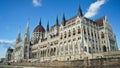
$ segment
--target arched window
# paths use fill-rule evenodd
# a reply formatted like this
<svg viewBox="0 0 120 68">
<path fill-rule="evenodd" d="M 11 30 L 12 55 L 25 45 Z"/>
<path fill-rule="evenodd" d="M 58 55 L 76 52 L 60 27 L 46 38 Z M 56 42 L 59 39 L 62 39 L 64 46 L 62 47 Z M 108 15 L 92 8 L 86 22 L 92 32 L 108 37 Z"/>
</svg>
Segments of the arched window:
<svg viewBox="0 0 120 68">
<path fill-rule="evenodd" d="M 101 37 L 103 40 L 104 36 L 103 31 L 101 34 Z"/>
<path fill-rule="evenodd" d="M 93 49 L 92 53 L 96 52 L 95 51 L 95 47 L 93 47 Z"/>
<path fill-rule="evenodd" d="M 71 33 L 69 29 L 68 36 L 69 38 L 71 35 Z"/>
<path fill-rule="evenodd" d="M 50 52 L 49 48 L 47 51 L 48 57 L 50 53 Z"/>
<path fill-rule="evenodd" d="M 93 38 L 93 32 L 91 30 L 91 34 Z"/>
<path fill-rule="evenodd" d="M 89 30 L 89 28 L 87 28 L 88 35 L 90 35 Z"/>
<path fill-rule="evenodd" d="M 73 35 L 75 35 L 75 28 L 73 28 Z"/>
<path fill-rule="evenodd" d="M 69 46 L 65 45 L 65 50 L 66 52 L 64 53 L 68 54 L 68 47 Z"/>
<path fill-rule="evenodd" d="M 65 30 L 64 37 L 65 39 L 66 37 L 66 32 Z"/>
<path fill-rule="evenodd" d="M 41 51 L 41 55 L 43 58 L 43 51 Z"/>
<path fill-rule="evenodd" d="M 91 53 L 91 47 L 89 47 L 89 53 Z"/>
<path fill-rule="evenodd" d="M 84 50 L 85 51 L 87 52 L 87 47 L 85 45 Z"/>
<path fill-rule="evenodd" d="M 95 39 L 96 37 L 96 31 L 95 33 Z"/>
<path fill-rule="evenodd" d="M 103 46 L 103 52 L 106 52 L 107 51 L 106 46 Z"/>
<path fill-rule="evenodd" d="M 86 33 L 85 26 L 83 26 L 84 32 L 85 35 Z"/>
<path fill-rule="evenodd" d="M 56 52 L 56 48 L 54 48 L 54 52 Z"/>
<path fill-rule="evenodd" d="M 78 26 L 78 34 L 80 34 L 80 26 Z"/>
<path fill-rule="evenodd" d="M 53 48 L 51 48 L 51 56 L 55 55 L 54 54 Z"/>
<path fill-rule="evenodd" d="M 62 39 L 62 32 L 61 35 L 60 39 Z"/>
</svg>

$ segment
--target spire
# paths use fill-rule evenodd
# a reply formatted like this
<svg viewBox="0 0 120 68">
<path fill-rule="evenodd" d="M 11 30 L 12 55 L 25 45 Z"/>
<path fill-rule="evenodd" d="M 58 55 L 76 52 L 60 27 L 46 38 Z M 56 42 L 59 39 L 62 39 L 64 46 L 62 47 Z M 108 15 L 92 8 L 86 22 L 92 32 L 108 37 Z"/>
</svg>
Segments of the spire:
<svg viewBox="0 0 120 68">
<path fill-rule="evenodd" d="M 24 42 L 29 42 L 29 26 L 30 20 L 28 18 L 28 20 L 25 33 L 24 36 Z"/>
<path fill-rule="evenodd" d="M 59 24 L 58 19 L 58 15 L 56 18 L 56 26 L 60 25 Z"/>
<path fill-rule="evenodd" d="M 19 29 L 18 34 L 16 40 L 16 44 L 20 42 L 21 40 L 20 34 L 20 30 Z"/>
<path fill-rule="evenodd" d="M 83 16 L 82 11 L 80 7 L 80 6 L 79 4 L 78 11 L 78 15 L 79 17 Z"/>
<path fill-rule="evenodd" d="M 28 18 L 26 29 L 25 33 L 28 33 L 29 31 L 29 26 L 30 20 Z"/>
<path fill-rule="evenodd" d="M 47 27 L 47 31 L 49 31 L 49 22 L 48 20 Z"/>
<path fill-rule="evenodd" d="M 62 24 L 64 27 L 66 23 L 65 15 L 63 13 Z"/>
<path fill-rule="evenodd" d="M 104 16 L 105 23 L 106 22 L 108 22 L 108 20 L 107 16 Z"/>
<path fill-rule="evenodd" d="M 41 25 L 41 17 L 40 20 L 39 25 Z"/>
</svg>

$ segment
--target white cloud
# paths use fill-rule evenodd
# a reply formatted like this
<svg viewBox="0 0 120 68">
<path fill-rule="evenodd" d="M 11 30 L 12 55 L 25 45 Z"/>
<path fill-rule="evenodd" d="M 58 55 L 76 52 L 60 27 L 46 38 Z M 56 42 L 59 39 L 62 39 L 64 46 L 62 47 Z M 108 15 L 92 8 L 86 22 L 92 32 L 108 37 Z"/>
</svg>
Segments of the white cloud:
<svg viewBox="0 0 120 68">
<path fill-rule="evenodd" d="M 4 47 L 5 48 L 12 47 L 14 45 L 15 41 L 16 40 L 10 40 L 0 39 L 0 45 Z"/>
<path fill-rule="evenodd" d="M 42 6 L 41 1 L 42 0 L 32 0 L 33 5 L 36 7 Z"/>
<path fill-rule="evenodd" d="M 99 8 L 107 1 L 105 0 L 97 0 L 96 2 L 92 3 L 89 7 L 89 8 L 85 14 L 85 17 L 90 18 L 94 16 L 98 13 Z"/>
</svg>

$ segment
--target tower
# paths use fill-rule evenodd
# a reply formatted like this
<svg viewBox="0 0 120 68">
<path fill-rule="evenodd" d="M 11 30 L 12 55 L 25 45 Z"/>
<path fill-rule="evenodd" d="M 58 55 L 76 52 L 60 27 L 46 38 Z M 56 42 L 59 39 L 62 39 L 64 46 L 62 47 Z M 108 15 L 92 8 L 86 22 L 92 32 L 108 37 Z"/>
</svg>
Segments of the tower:
<svg viewBox="0 0 120 68">
<path fill-rule="evenodd" d="M 58 17 L 57 15 L 56 20 L 56 26 L 59 26 Z"/>
<path fill-rule="evenodd" d="M 47 29 L 46 29 L 48 33 L 49 29 L 49 20 L 47 24 Z"/>
<path fill-rule="evenodd" d="M 66 25 L 66 21 L 65 16 L 63 13 L 62 24 L 64 27 Z"/>
<path fill-rule="evenodd" d="M 78 16 L 81 17 L 83 16 L 82 11 L 79 5 L 78 10 Z"/>
<path fill-rule="evenodd" d="M 29 20 L 28 20 L 25 32 L 24 37 L 24 42 L 23 40 L 24 48 L 24 59 L 29 59 L 29 48 L 30 48 L 29 44 L 30 40 L 29 29 Z"/>
<path fill-rule="evenodd" d="M 56 28 L 55 32 L 56 30 L 56 35 L 60 34 L 59 33 L 59 26 L 58 15 L 56 18 Z M 63 20 L 65 21 L 65 19 Z M 65 22 L 63 23 L 65 24 Z"/>
<path fill-rule="evenodd" d="M 17 45 L 20 41 L 21 43 L 20 31 L 18 31 L 18 34 L 16 39 L 16 43 Z"/>
</svg>

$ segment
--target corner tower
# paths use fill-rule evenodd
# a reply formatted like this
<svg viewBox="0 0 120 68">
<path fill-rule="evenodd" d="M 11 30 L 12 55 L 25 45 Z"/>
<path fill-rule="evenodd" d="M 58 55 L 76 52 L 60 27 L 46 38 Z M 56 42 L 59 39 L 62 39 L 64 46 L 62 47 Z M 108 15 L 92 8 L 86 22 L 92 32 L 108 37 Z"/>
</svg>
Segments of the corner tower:
<svg viewBox="0 0 120 68">
<path fill-rule="evenodd" d="M 24 44 L 24 59 L 29 59 L 29 55 L 30 43 L 30 38 L 29 29 L 29 25 L 30 21 L 28 20 L 25 32 L 24 37 L 23 46 Z"/>
<path fill-rule="evenodd" d="M 78 16 L 81 17 L 83 16 L 82 11 L 80 6 L 78 6 Z"/>
</svg>

